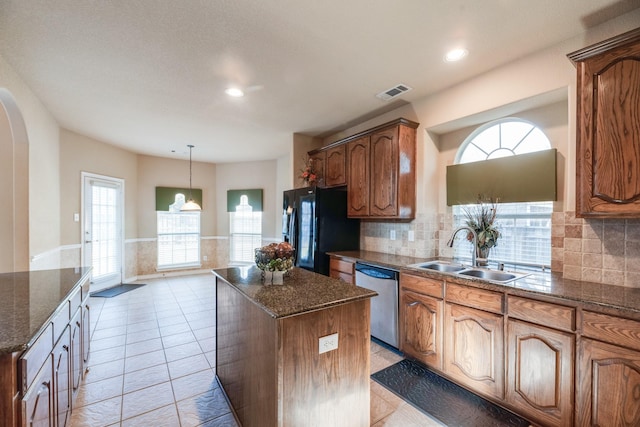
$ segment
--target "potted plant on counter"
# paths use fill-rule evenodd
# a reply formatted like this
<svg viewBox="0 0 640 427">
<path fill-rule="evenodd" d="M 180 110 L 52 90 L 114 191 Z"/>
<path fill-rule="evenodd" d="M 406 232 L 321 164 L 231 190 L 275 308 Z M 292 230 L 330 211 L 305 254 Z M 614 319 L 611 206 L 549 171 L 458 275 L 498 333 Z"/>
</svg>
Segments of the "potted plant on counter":
<svg viewBox="0 0 640 427">
<path fill-rule="evenodd" d="M 477 204 L 470 207 L 464 208 L 466 219 L 466 225 L 473 229 L 476 233 L 477 237 L 476 248 L 476 256 L 478 265 L 488 265 L 488 260 L 489 252 L 491 248 L 497 245 L 497 241 L 501 234 L 495 223 L 497 212 L 497 201 L 492 199 L 487 202 L 480 200 Z M 473 242 L 473 235 L 469 232 L 466 239 Z"/>
</svg>

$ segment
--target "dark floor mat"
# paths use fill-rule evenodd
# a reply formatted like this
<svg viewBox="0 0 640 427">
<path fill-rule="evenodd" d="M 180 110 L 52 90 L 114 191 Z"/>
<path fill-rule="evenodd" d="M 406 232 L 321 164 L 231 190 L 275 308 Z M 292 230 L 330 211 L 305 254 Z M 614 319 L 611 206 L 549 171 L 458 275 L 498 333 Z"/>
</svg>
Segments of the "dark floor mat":
<svg viewBox="0 0 640 427">
<path fill-rule="evenodd" d="M 105 289 L 101 290 L 97 292 L 94 292 L 89 295 L 92 297 L 104 297 L 109 298 L 114 297 L 119 295 L 136 289 L 140 287 L 145 286 L 145 284 L 121 284 Z"/>
<path fill-rule="evenodd" d="M 420 410 L 449 426 L 457 426 L 490 427 L 503 426 L 528 427 L 530 423 L 516 415 L 496 405 L 435 374 L 418 363 L 406 359 L 371 375 L 373 379 Z"/>
</svg>

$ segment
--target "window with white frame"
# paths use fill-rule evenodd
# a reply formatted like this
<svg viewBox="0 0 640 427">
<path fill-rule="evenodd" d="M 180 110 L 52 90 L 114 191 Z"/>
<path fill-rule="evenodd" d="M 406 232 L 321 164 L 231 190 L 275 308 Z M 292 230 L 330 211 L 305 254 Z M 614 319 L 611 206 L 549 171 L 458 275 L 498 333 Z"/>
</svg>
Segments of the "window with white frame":
<svg viewBox="0 0 640 427">
<path fill-rule="evenodd" d="M 253 250 L 262 246 L 262 212 L 254 212 L 246 194 L 240 197 L 240 204 L 235 207 L 235 211 L 229 212 L 230 238 L 230 261 L 237 263 L 245 263 L 254 262 L 255 255 Z"/>
<path fill-rule="evenodd" d="M 200 267 L 200 212 L 180 212 L 180 206 L 185 202 L 184 195 L 178 194 L 176 198 L 176 203 L 172 204 L 169 211 L 157 211 L 157 265 L 158 269 L 162 269 L 192 267 Z"/>
<path fill-rule="evenodd" d="M 492 248 L 490 258 L 494 261 L 523 265 L 550 266 L 551 258 L 551 216 L 553 208 L 553 201 L 536 202 L 502 203 L 497 205 L 497 224 L 501 234 L 496 246 Z M 456 156 L 456 164 L 468 163 L 550 149 L 550 141 L 540 129 L 530 122 L 515 118 L 508 118 L 488 123 L 480 127 L 463 142 Z M 465 206 L 456 205 L 453 209 L 455 227 L 465 225 Z M 471 258 L 470 245 L 455 245 L 454 254 L 456 258 Z"/>
</svg>

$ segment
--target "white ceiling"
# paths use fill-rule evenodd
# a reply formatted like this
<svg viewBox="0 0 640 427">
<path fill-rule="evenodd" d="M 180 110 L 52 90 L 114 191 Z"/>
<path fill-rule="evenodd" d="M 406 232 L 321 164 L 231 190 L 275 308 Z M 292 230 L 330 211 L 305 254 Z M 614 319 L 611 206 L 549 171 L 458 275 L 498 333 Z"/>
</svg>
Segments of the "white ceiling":
<svg viewBox="0 0 640 427">
<path fill-rule="evenodd" d="M 586 29 L 638 7 L 637 0 L 161 0 L 0 0 L 0 55 L 11 64 L 64 128 L 140 153 L 166 157 L 188 157 L 187 143 L 195 145 L 193 156 L 196 161 L 226 162 L 273 159 L 288 153 L 294 132 L 317 136 L 340 130 L 391 107 L 374 95 L 401 82 L 414 88 L 400 98 L 407 103 L 438 91 L 510 61 L 582 33 Z M 470 54 L 462 63 L 446 64 L 442 59 L 446 49 L 464 45 Z M 245 98 L 231 99 L 222 91 L 233 84 L 246 90 Z"/>
</svg>

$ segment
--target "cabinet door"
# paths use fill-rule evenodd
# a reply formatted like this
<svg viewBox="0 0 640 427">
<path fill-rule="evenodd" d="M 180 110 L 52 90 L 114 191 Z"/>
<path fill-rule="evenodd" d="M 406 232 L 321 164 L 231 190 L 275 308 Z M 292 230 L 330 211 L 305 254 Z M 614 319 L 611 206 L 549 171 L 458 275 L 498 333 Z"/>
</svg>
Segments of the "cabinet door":
<svg viewBox="0 0 640 427">
<path fill-rule="evenodd" d="M 82 318 L 81 320 L 82 334 L 82 372 L 83 377 L 88 363 L 90 351 L 90 307 L 87 300 L 84 304 L 82 308 Z"/>
<path fill-rule="evenodd" d="M 577 374 L 577 412 L 577 426 L 608 426 L 627 427 L 640 426 L 640 352 L 588 339 L 583 339 L 580 344 Z"/>
<path fill-rule="evenodd" d="M 442 321 L 443 301 L 426 295 L 404 290 L 401 295 L 400 310 L 400 317 L 401 321 L 400 330 L 401 337 L 400 342 L 400 350 L 406 354 L 432 367 L 442 371 L 443 348 Z"/>
<path fill-rule="evenodd" d="M 370 138 L 371 174 L 370 183 L 371 181 L 371 193 L 370 214 L 373 216 L 396 216 L 398 213 L 397 195 L 398 187 L 398 126 L 392 128 L 373 133 Z"/>
<path fill-rule="evenodd" d="M 325 151 L 321 151 L 313 154 L 309 156 L 310 161 L 312 165 L 312 169 L 317 176 L 317 181 L 316 181 L 319 186 L 324 186 L 325 169 L 326 153 Z"/>
<path fill-rule="evenodd" d="M 471 388 L 480 393 L 500 399 L 504 398 L 504 334 L 503 327 L 504 321 L 502 316 L 475 309 L 447 303 L 445 307 L 445 350 L 444 371 L 458 382 Z"/>
<path fill-rule="evenodd" d="M 342 144 L 326 151 L 325 184 L 327 187 L 345 185 L 346 183 L 346 144 Z"/>
<path fill-rule="evenodd" d="M 70 355 L 71 361 L 70 368 L 71 376 L 72 396 L 75 396 L 79 390 L 82 378 L 82 351 L 81 342 L 82 338 L 81 317 L 80 310 L 77 310 L 70 323 Z"/>
<path fill-rule="evenodd" d="M 578 64 L 577 179 L 576 191 L 577 215 L 605 217 L 636 216 L 640 213 L 640 120 L 638 116 L 640 109 L 640 42 L 635 37 L 637 42 L 620 46 L 586 59 Z"/>
<path fill-rule="evenodd" d="M 571 334 L 515 320 L 509 320 L 507 342 L 508 349 L 507 400 L 523 415 L 544 425 L 555 426 L 571 426 L 573 418 L 573 367 L 575 337 Z"/>
<path fill-rule="evenodd" d="M 365 217 L 369 215 L 369 180 L 370 166 L 369 162 L 370 156 L 370 146 L 368 137 L 364 137 L 347 143 L 347 150 L 348 172 L 348 200 L 347 213 L 348 217 Z"/>
<path fill-rule="evenodd" d="M 21 401 L 22 410 L 21 418 L 23 427 L 45 427 L 49 426 L 53 427 L 55 422 L 54 417 L 54 403 L 52 373 L 52 361 L 51 356 L 49 356 L 29 389 Z"/>
<path fill-rule="evenodd" d="M 66 426 L 70 419 L 71 403 L 70 346 L 70 336 L 69 327 L 67 326 L 53 350 L 54 363 L 53 374 L 55 416 L 58 427 L 62 427 Z"/>
</svg>

